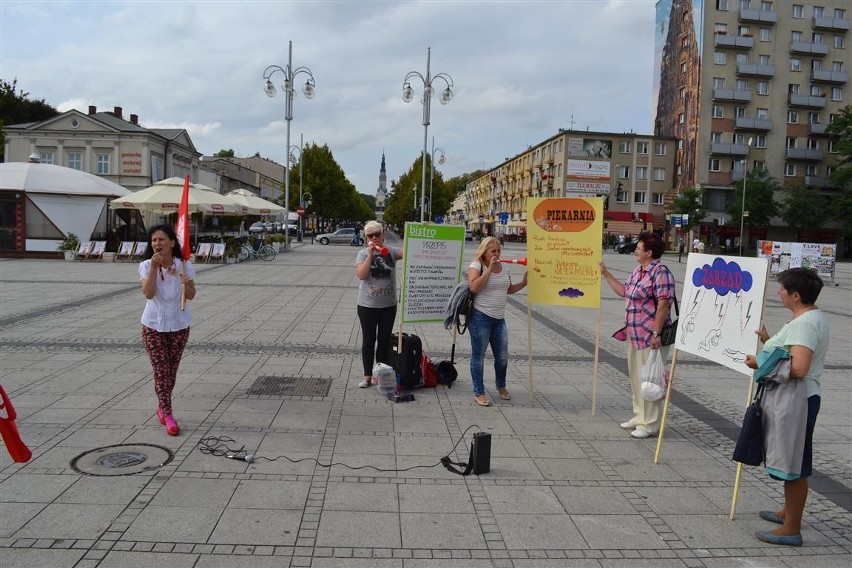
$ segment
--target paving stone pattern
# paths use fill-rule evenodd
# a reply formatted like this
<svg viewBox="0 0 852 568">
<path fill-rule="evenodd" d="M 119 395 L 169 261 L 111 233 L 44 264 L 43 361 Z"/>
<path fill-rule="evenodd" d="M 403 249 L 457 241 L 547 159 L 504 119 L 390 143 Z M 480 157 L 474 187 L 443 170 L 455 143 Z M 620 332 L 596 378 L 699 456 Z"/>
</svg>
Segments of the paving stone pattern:
<svg viewBox="0 0 852 568">
<path fill-rule="evenodd" d="M 729 518 L 736 468 L 730 457 L 746 402 L 747 376 L 680 353 L 659 463 L 653 464 L 658 439 L 634 440 L 618 425 L 631 415 L 624 346 L 608 336 L 623 321 L 623 301 L 604 290 L 594 414 L 592 410 L 596 333 L 596 312 L 533 305 L 531 325 L 533 390 L 530 397 L 526 293 L 511 296 L 506 313 L 510 332 L 509 402 L 496 398 L 490 361 L 486 363 L 486 386 L 495 406 L 483 409 L 474 403 L 469 378 L 469 336 L 460 336 L 455 356 L 460 379 L 451 388 L 419 389 L 412 403 L 392 403 L 372 389 L 357 389 L 361 368 L 353 247 L 302 244 L 272 261 L 199 266 L 192 329 L 175 391 L 174 409 L 183 432 L 169 438 L 156 418 L 151 368 L 140 341 L 141 297 L 134 264 L 0 259 L 0 379 L 18 411 L 18 426 L 34 454 L 29 464 L 15 464 L 0 450 L 0 566 L 94 567 L 519 567 L 848 567 L 852 547 L 852 470 L 850 466 L 852 265 L 838 264 L 837 286 L 827 286 L 819 302 L 829 316 L 832 337 L 815 440 L 815 473 L 804 520 L 802 548 L 775 547 L 755 540 L 753 532 L 770 528 L 756 512 L 780 507 L 784 489 L 757 468 L 744 468 L 735 519 Z M 69 465 L 81 453 L 116 444 L 156 444 L 174 452 L 174 460 L 153 471 L 113 477 L 82 476 Z M 442 468 L 438 460 L 467 461 L 473 431 L 492 434 L 491 472 L 462 478 Z M 449 357 L 453 337 L 438 324 L 408 325 L 435 362 Z M 258 456 L 254 464 L 201 452 L 201 439 L 227 436 L 229 448 Z M 789 319 L 770 284 L 765 315 L 770 332 Z M 605 259 L 615 275 L 624 279 L 635 263 L 631 256 L 607 253 Z M 681 283 L 686 264 L 667 254 L 665 260 Z M 524 256 L 522 245 L 507 243 L 504 257 Z"/>
</svg>

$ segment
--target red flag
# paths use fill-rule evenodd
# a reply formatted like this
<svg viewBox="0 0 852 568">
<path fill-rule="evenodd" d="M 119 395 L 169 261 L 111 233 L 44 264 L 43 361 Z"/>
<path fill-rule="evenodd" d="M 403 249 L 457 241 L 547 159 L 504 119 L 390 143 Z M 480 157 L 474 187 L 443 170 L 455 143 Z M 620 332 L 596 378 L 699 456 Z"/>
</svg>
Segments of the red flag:
<svg viewBox="0 0 852 568">
<path fill-rule="evenodd" d="M 191 257 L 190 244 L 189 212 L 188 207 L 190 176 L 186 175 L 182 196 L 180 203 L 176 229 L 177 237 L 181 250 L 181 254 L 182 260 L 187 261 Z"/>
</svg>

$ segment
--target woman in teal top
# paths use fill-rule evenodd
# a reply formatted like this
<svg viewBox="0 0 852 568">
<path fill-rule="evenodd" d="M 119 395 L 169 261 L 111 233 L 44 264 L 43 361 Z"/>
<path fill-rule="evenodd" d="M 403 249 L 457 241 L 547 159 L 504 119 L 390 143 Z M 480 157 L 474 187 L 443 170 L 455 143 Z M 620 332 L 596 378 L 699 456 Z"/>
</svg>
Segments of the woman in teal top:
<svg viewBox="0 0 852 568">
<path fill-rule="evenodd" d="M 812 436 L 820 404 L 820 378 L 823 370 L 829 339 L 829 331 L 825 315 L 815 304 L 823 285 L 822 279 L 813 271 L 805 268 L 791 268 L 779 274 L 778 279 L 780 286 L 778 293 L 783 305 L 792 312 L 792 319 L 770 338 L 764 326 L 756 332 L 764 343 L 767 351 L 779 346 L 790 351 L 791 357 L 790 375 L 792 379 L 807 381 L 807 423 L 801 473 L 797 478 L 784 480 L 784 504 L 780 511 L 760 511 L 760 518 L 783 526 L 771 531 L 758 531 L 755 536 L 761 541 L 777 545 L 802 546 L 801 521 L 808 493 L 808 478 L 812 473 Z M 757 369 L 755 356 L 747 356 L 745 362 L 750 368 Z"/>
</svg>

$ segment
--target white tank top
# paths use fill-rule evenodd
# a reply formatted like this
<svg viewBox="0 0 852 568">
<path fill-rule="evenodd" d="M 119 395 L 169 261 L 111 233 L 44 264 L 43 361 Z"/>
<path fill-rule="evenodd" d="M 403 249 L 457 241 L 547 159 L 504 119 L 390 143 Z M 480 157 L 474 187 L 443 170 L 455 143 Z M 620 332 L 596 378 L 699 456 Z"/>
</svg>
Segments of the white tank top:
<svg viewBox="0 0 852 568">
<path fill-rule="evenodd" d="M 479 292 L 475 294 L 474 305 L 475 309 L 495 319 L 504 319 L 506 302 L 508 293 L 508 289 L 511 284 L 510 272 L 508 266 L 504 266 L 500 273 L 491 273 L 485 287 Z M 481 273 L 482 265 L 479 261 L 473 261 L 470 265 L 469 270 L 473 270 L 477 274 Z"/>
</svg>

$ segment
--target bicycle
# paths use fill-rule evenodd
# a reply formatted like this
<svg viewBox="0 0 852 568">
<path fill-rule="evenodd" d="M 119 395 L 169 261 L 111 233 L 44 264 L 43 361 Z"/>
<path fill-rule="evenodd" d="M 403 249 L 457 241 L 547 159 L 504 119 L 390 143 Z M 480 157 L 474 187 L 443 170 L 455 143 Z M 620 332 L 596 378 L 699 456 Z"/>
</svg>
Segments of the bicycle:
<svg viewBox="0 0 852 568">
<path fill-rule="evenodd" d="M 241 248 L 240 255 L 240 260 L 244 261 L 258 258 L 258 257 L 265 261 L 270 261 L 274 259 L 276 255 L 275 249 L 270 245 L 265 244 L 260 246 L 256 251 L 249 243 L 244 243 Z"/>
</svg>

